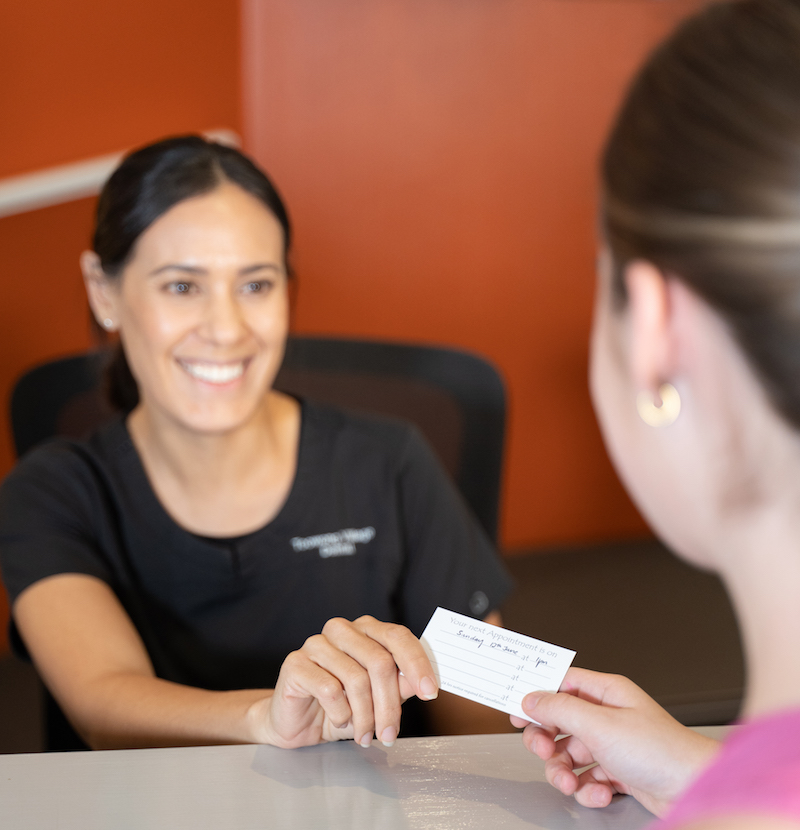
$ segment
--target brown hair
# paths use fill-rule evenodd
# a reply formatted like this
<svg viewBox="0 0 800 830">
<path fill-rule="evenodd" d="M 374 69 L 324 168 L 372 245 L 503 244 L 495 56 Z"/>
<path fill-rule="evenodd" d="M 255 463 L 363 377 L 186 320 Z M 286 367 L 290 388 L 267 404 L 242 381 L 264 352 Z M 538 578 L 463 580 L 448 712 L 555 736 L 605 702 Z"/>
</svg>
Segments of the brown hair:
<svg viewBox="0 0 800 830">
<path fill-rule="evenodd" d="M 622 275 L 626 263 L 637 258 L 647 259 L 669 276 L 683 280 L 723 316 L 778 410 L 800 428 L 800 0 L 742 0 L 711 5 L 681 25 L 653 54 L 634 81 L 609 138 L 602 164 L 604 192 L 603 225 L 615 264 L 615 296 L 620 303 L 626 299 Z"/>
</svg>

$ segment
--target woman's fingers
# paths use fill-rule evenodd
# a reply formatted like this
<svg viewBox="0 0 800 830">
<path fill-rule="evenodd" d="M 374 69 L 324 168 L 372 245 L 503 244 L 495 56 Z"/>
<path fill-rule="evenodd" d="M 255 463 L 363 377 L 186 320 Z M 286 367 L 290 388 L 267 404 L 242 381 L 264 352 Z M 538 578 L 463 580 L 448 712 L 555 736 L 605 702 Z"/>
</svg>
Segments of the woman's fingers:
<svg viewBox="0 0 800 830">
<path fill-rule="evenodd" d="M 645 692 L 629 679 L 623 676 L 598 672 L 577 667 L 569 667 L 558 692 L 595 704 L 616 707 L 631 707 L 648 703 L 657 706 Z M 534 693 L 530 697 L 536 697 L 546 693 Z"/>
<path fill-rule="evenodd" d="M 573 771 L 585 765 L 572 759 L 564 753 L 558 753 L 545 763 L 545 774 L 548 782 L 566 796 L 574 796 L 579 803 L 587 807 L 603 807 L 609 804 L 614 794 L 618 792 L 617 788 L 608 779 L 601 767 L 595 766 L 579 775 Z"/>
<path fill-rule="evenodd" d="M 438 696 L 439 689 L 431 663 L 420 642 L 409 629 L 400 625 L 381 622 L 370 616 L 363 616 L 353 623 L 365 636 L 379 644 L 389 653 L 402 675 L 404 683 L 411 692 L 406 697 L 414 695 L 423 700 L 432 700 Z"/>
<path fill-rule="evenodd" d="M 402 699 L 398 668 L 403 672 L 405 684 L 416 693 L 425 688 L 425 677 L 432 679 L 433 672 L 427 657 L 418 640 L 405 627 L 379 622 L 371 617 L 363 617 L 352 623 L 341 619 L 330 620 L 323 629 L 322 635 L 333 649 L 351 657 L 362 671 L 349 672 L 342 680 L 354 713 L 355 739 L 363 745 L 367 745 L 373 733 L 386 745 L 392 745 L 399 731 Z M 362 712 L 372 714 L 370 731 L 360 732 L 360 725 L 367 722 L 367 718 L 361 719 Z M 432 696 L 428 688 L 428 697 L 435 696 L 436 688 L 434 684 Z"/>
<path fill-rule="evenodd" d="M 546 728 L 556 729 L 562 733 L 582 735 L 597 729 L 603 719 L 610 715 L 609 710 L 631 708 L 661 710 L 655 702 L 630 680 L 622 676 L 600 673 L 578 668 L 570 668 L 567 673 L 558 693 L 546 692 L 534 692 L 525 696 L 521 702 L 524 713 Z"/>
<path fill-rule="evenodd" d="M 579 775 L 574 771 L 594 762 L 591 754 L 583 744 L 571 736 L 553 742 L 554 748 L 545 764 L 545 777 L 548 782 L 566 796 L 574 796 L 579 803 L 587 807 L 606 807 L 618 790 L 600 766 L 593 766 Z M 551 739 L 547 734 L 546 739 Z"/>
<path fill-rule="evenodd" d="M 353 622 L 337 618 L 328 621 L 319 635 L 309 638 L 300 650 L 290 655 L 284 663 L 271 706 L 272 731 L 278 731 L 282 745 L 299 745 L 352 737 L 363 746 L 368 746 L 374 734 L 386 745 L 391 745 L 399 733 L 402 701 L 413 695 L 430 700 L 439 694 L 432 667 L 418 639 L 407 629 L 402 626 L 380 622 L 371 617 L 363 617 Z"/>
<path fill-rule="evenodd" d="M 352 711 L 343 686 L 339 680 L 300 649 L 288 655 L 283 665 L 271 702 L 267 742 L 286 747 L 294 747 L 318 743 L 322 739 L 326 720 L 336 729 L 345 731 L 352 720 Z M 343 732 L 342 737 L 350 737 Z"/>
<path fill-rule="evenodd" d="M 347 735 L 363 746 L 368 746 L 377 729 L 379 734 L 387 728 L 395 718 L 399 726 L 399 692 L 395 692 L 395 705 L 398 711 L 393 713 L 393 701 L 385 693 L 381 686 L 379 675 L 387 671 L 386 665 L 380 666 L 381 657 L 370 650 L 370 644 L 355 641 L 345 632 L 336 632 L 340 645 L 334 645 L 326 632 L 327 624 L 322 633 L 308 639 L 301 650 L 305 657 L 327 673 L 342 689 L 342 697 L 347 703 L 352 735 Z M 342 710 L 329 708 L 321 698 L 320 703 L 327 713 Z M 375 700 L 373 688 L 373 676 L 375 677 L 379 701 Z M 331 719 L 333 725 L 340 730 L 345 722 Z M 393 661 L 388 669 L 396 675 Z M 397 688 L 396 677 L 393 685 Z"/>
<path fill-rule="evenodd" d="M 559 765 L 570 770 L 581 767 L 593 762 L 593 760 L 590 755 L 580 743 L 568 737 L 555 742 L 554 750 L 548 760 L 551 767 L 555 767 Z"/>
<path fill-rule="evenodd" d="M 400 716 L 399 693 L 395 692 L 396 704 L 390 699 L 374 700 L 370 673 L 361 663 L 333 646 L 321 635 L 317 635 L 305 643 L 302 649 L 289 655 L 285 662 L 275 691 L 272 720 L 273 726 L 284 738 L 284 745 L 298 746 L 323 740 L 335 740 L 352 738 L 363 746 L 369 745 L 375 732 L 388 743 L 392 743 L 398 731 Z M 301 734 L 305 735 L 315 728 L 319 731 L 318 737 L 309 741 L 296 742 Z M 392 664 L 395 681 L 396 690 L 396 667 Z M 321 711 L 322 720 L 314 716 Z"/>
<path fill-rule="evenodd" d="M 545 761 L 545 775 L 548 782 L 566 795 L 573 795 L 578 787 L 578 777 L 573 770 L 594 762 L 591 755 L 583 744 L 569 736 L 557 740 L 554 731 L 528 724 L 523 733 L 523 742 L 527 749 Z"/>
<path fill-rule="evenodd" d="M 561 733 L 568 734 L 574 733 L 583 734 L 586 720 L 597 719 L 599 707 L 570 694 L 545 692 L 535 692 L 525 696 L 522 701 L 522 707 L 524 712 L 540 724 L 544 731 L 549 730 L 556 730 Z"/>
<path fill-rule="evenodd" d="M 600 767 L 595 767 L 578 776 L 577 785 L 573 793 L 576 801 L 583 806 L 593 808 L 600 808 L 608 806 L 614 796 L 618 791 L 603 775 L 598 776 L 595 772 Z"/>
<path fill-rule="evenodd" d="M 530 721 L 512 717 L 512 723 L 516 726 L 518 725 L 524 727 L 523 736 L 523 743 L 529 751 L 546 761 L 550 758 L 555 750 L 556 738 L 558 734 L 558 729 L 547 728 L 536 724 L 531 724 Z"/>
<path fill-rule="evenodd" d="M 359 744 L 366 747 L 371 743 L 373 735 L 377 733 L 380 739 L 384 732 L 388 743 L 393 742 L 398 730 L 400 702 L 397 688 L 396 669 L 390 656 L 376 644 L 366 638 L 347 621 L 339 619 L 329 620 L 323 628 L 322 634 L 310 639 L 303 648 L 308 652 L 309 656 L 337 678 L 343 686 L 352 714 L 352 737 Z M 386 673 L 393 677 L 395 690 L 394 695 L 386 687 Z M 395 722 L 394 735 L 390 733 Z"/>
</svg>

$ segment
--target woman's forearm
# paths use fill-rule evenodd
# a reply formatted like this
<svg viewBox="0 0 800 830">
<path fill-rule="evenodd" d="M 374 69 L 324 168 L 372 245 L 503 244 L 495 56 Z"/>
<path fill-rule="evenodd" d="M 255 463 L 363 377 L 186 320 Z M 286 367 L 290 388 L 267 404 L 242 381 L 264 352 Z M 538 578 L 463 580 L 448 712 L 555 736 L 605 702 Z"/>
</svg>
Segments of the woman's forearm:
<svg viewBox="0 0 800 830">
<path fill-rule="evenodd" d="M 154 677 L 119 673 L 96 680 L 85 691 L 84 700 L 69 707 L 69 716 L 75 729 L 92 749 L 107 749 L 245 743 L 257 743 L 266 740 L 266 726 L 272 690 L 211 691 L 181 685 Z"/>
</svg>

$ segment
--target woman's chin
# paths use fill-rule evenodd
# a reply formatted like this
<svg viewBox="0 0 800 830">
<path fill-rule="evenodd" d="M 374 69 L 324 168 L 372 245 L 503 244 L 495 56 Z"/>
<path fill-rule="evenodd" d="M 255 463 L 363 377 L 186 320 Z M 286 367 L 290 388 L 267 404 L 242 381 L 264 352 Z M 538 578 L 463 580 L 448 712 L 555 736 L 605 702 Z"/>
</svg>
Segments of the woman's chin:
<svg viewBox="0 0 800 830">
<path fill-rule="evenodd" d="M 244 405 L 232 406 L 211 405 L 191 407 L 183 410 L 165 412 L 166 417 L 179 429 L 186 433 L 209 437 L 218 436 L 222 437 L 231 435 L 251 424 L 260 408 L 252 403 Z"/>
</svg>

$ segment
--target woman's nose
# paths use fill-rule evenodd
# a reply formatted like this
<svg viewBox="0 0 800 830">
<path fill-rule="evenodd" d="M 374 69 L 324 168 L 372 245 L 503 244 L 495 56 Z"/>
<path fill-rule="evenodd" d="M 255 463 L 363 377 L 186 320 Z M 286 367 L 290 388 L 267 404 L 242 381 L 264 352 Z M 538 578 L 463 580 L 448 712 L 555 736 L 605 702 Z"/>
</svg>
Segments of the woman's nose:
<svg viewBox="0 0 800 830">
<path fill-rule="evenodd" d="M 242 310 L 234 297 L 228 291 L 213 293 L 208 299 L 203 329 L 203 335 L 213 342 L 222 345 L 226 345 L 238 342 L 246 331 L 247 327 Z"/>
</svg>

